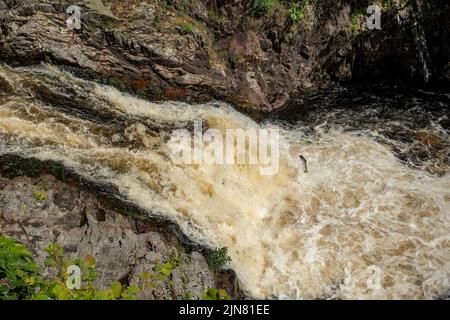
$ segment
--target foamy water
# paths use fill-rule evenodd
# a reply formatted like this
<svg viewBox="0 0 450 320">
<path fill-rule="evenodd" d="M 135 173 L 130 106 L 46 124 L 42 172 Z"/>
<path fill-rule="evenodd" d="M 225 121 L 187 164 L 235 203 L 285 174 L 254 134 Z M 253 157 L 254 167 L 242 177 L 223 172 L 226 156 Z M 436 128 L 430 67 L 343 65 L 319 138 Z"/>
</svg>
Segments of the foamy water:
<svg viewBox="0 0 450 320">
<path fill-rule="evenodd" d="M 221 102 L 197 105 L 174 102 L 150 103 L 122 93 L 115 89 L 78 79 L 53 67 L 45 66 L 16 70 L 3 66 L 0 70 L 0 76 L 16 89 L 15 93 L 0 94 L 0 152 L 59 161 L 88 178 L 116 184 L 121 193 L 144 209 L 169 217 L 178 223 L 184 232 L 194 240 L 216 247 L 228 247 L 232 260 L 231 267 L 236 271 L 242 287 L 251 296 L 257 298 L 284 298 L 399 299 L 403 298 L 432 299 L 448 294 L 450 287 L 450 179 L 447 166 L 442 175 L 434 175 L 425 170 L 409 167 L 398 159 L 388 144 L 379 143 L 372 132 L 342 130 L 339 126 L 316 127 L 313 134 L 305 134 L 304 127 L 272 122 L 260 125 Z M 272 176 L 261 176 L 257 165 L 182 165 L 173 163 L 167 142 L 173 129 L 192 126 L 192 121 L 201 119 L 210 127 L 224 131 L 229 128 L 277 128 L 282 135 L 279 173 Z M 34 87 L 37 83 L 78 104 L 70 106 L 47 104 Z M 304 173 L 298 154 L 308 159 L 309 173 Z M 71 88 L 80 96 L 76 96 L 66 89 Z"/>
</svg>

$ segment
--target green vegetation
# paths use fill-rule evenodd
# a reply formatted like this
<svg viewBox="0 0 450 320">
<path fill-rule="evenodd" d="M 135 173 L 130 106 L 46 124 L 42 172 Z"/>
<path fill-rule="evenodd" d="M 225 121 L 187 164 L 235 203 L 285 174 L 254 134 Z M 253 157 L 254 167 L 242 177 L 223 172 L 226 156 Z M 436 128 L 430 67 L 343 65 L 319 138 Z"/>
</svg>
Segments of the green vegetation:
<svg viewBox="0 0 450 320">
<path fill-rule="evenodd" d="M 364 17 L 365 16 L 361 13 L 359 12 L 355 12 L 353 13 L 352 13 L 348 27 L 348 29 L 353 37 L 357 37 L 360 34 L 361 30 L 361 24 Z"/>
<path fill-rule="evenodd" d="M 289 19 L 294 23 L 304 20 L 306 14 L 306 10 L 308 6 L 312 3 L 311 0 L 301 0 L 303 1 L 299 1 L 290 4 L 290 7 L 288 11 L 289 15 Z M 289 1 L 287 2 L 291 2 L 293 1 Z"/>
<path fill-rule="evenodd" d="M 274 0 L 253 0 L 252 9 L 251 7 L 251 12 L 254 16 L 259 17 L 264 16 L 269 12 L 272 7 L 274 3 Z"/>
<path fill-rule="evenodd" d="M 171 279 L 174 270 L 178 270 L 181 277 L 182 282 L 184 289 L 184 297 L 187 301 L 192 299 L 192 295 L 187 289 L 189 281 L 188 275 L 185 270 L 185 266 L 191 264 L 190 256 L 184 254 L 184 248 L 179 248 L 176 253 L 171 254 L 168 260 L 163 263 L 157 263 L 153 269 L 154 274 L 150 274 L 146 275 L 148 280 L 152 280 L 149 282 L 150 286 L 155 286 L 155 281 L 161 281 L 166 284 L 173 289 L 173 282 Z"/>
<path fill-rule="evenodd" d="M 186 257 L 182 249 L 179 249 L 176 254 L 171 254 L 168 260 L 163 263 L 157 263 L 154 268 L 153 270 L 155 273 L 155 278 L 158 280 L 167 280 L 171 276 L 173 271 L 183 265 L 186 259 Z M 170 281 L 169 284 L 171 284 Z"/>
<path fill-rule="evenodd" d="M 292 22 L 295 23 L 303 19 L 304 17 L 304 13 L 300 11 L 297 6 L 293 5 L 295 6 L 291 6 L 291 7 L 289 10 L 289 16 Z"/>
<path fill-rule="evenodd" d="M 44 192 L 48 191 L 48 190 L 47 186 L 43 185 L 38 185 L 34 187 L 33 193 L 36 201 L 38 202 L 42 202 L 48 199 L 48 197 L 46 193 Z"/>
<path fill-rule="evenodd" d="M 310 29 L 312 23 L 311 18 L 308 13 L 308 9 L 314 4 L 316 0 L 302 0 L 294 1 L 284 0 L 280 0 L 280 4 L 282 5 L 280 12 L 285 15 L 290 24 L 289 28 L 285 30 L 285 34 L 284 37 L 287 42 L 290 42 L 298 32 L 300 27 L 303 29 Z"/>
<path fill-rule="evenodd" d="M 182 25 L 182 29 L 183 33 L 187 34 L 191 34 L 194 33 L 194 26 L 193 28 L 192 24 L 186 23 Z"/>
<path fill-rule="evenodd" d="M 138 294 L 146 288 L 154 289 L 159 281 L 173 287 L 172 276 L 175 269 L 179 270 L 185 289 L 189 281 L 187 274 L 184 270 L 184 266 L 190 263 L 190 257 L 184 254 L 183 250 L 179 250 L 170 256 L 168 260 L 155 265 L 152 272 L 146 272 L 139 276 L 143 286 L 129 285 L 123 285 L 116 281 L 110 284 L 107 289 L 99 289 L 94 283 L 97 278 L 97 272 L 95 268 L 96 262 L 95 257 L 87 256 L 83 259 L 65 259 L 63 248 L 57 243 L 52 243 L 44 250 L 47 254 L 44 264 L 47 269 L 43 272 L 33 260 L 30 251 L 23 245 L 16 241 L 0 235 L 0 300 L 137 300 Z M 77 266 L 81 272 L 81 282 L 78 289 L 69 289 L 67 283 L 72 283 L 72 275 L 67 272 L 69 266 Z M 202 299 L 209 300 L 231 299 L 224 290 L 208 289 Z M 228 261 L 226 249 L 219 249 L 214 261 L 218 265 Z M 192 294 L 186 290 L 184 294 L 185 299 L 192 299 Z"/>
<path fill-rule="evenodd" d="M 35 189 L 34 194 L 35 200 L 38 202 L 42 202 L 46 200 L 47 200 L 48 197 L 47 196 L 44 192 L 36 190 Z"/>
<path fill-rule="evenodd" d="M 63 248 L 57 243 L 50 244 L 45 250 L 48 254 L 44 262 L 45 266 L 49 268 L 48 274 L 53 275 L 44 277 L 40 271 L 36 263 L 32 261 L 31 254 L 27 248 L 21 244 L 13 240 L 0 236 L 0 277 L 5 284 L 1 288 L 0 298 L 5 299 L 48 300 L 116 300 L 121 299 L 125 300 L 136 299 L 136 293 L 139 292 L 139 288 L 135 286 L 123 286 L 118 282 L 114 282 L 105 290 L 101 290 L 95 287 L 93 283 L 97 276 L 95 269 L 95 258 L 90 256 L 85 257 L 85 259 L 63 259 Z M 70 290 L 66 284 L 70 276 L 66 271 L 70 265 L 78 266 L 82 272 L 82 285 L 80 289 Z"/>
<path fill-rule="evenodd" d="M 221 248 L 220 248 L 213 251 L 211 256 L 210 263 L 211 266 L 214 271 L 219 271 L 224 266 L 228 263 L 232 261 L 231 257 L 229 257 L 228 253 L 228 249 L 225 247 Z"/>
<path fill-rule="evenodd" d="M 32 261 L 31 254 L 27 248 L 13 240 L 0 236 L 0 300 L 10 300 L 21 299 L 32 296 L 34 292 L 34 285 L 39 277 L 37 264 Z"/>
<path fill-rule="evenodd" d="M 0 299 L 39 300 L 136 300 L 136 294 L 141 290 L 136 285 L 124 286 L 117 282 L 113 282 L 106 290 L 101 290 L 95 287 L 93 283 L 97 277 L 97 273 L 95 269 L 95 257 L 88 256 L 83 259 L 63 259 L 63 248 L 57 243 L 50 244 L 45 250 L 48 254 L 44 262 L 45 266 L 49 269 L 50 276 L 44 277 L 35 262 L 33 262 L 31 253 L 24 245 L 0 235 Z M 69 279 L 70 275 L 65 272 L 70 265 L 78 266 L 82 273 L 81 279 L 83 284 L 79 289 L 71 290 L 67 287 L 66 283 Z"/>
<path fill-rule="evenodd" d="M 202 298 L 202 300 L 231 300 L 231 298 L 227 293 L 225 290 L 220 289 L 220 290 L 212 288 L 207 290 L 206 291 Z"/>
</svg>

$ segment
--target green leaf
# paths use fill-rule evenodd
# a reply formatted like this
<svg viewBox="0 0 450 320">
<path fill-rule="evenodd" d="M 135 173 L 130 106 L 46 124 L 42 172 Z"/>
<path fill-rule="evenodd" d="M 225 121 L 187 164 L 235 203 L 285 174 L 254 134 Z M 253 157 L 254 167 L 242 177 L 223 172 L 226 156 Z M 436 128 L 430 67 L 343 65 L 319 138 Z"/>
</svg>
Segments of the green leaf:
<svg viewBox="0 0 450 320">
<path fill-rule="evenodd" d="M 225 290 L 221 289 L 220 290 L 213 288 L 209 288 L 205 293 L 202 298 L 202 300 L 231 300 L 231 298 Z"/>
<path fill-rule="evenodd" d="M 164 263 L 161 268 L 161 271 L 164 276 L 169 276 L 172 272 L 172 264 L 170 263 Z"/>
</svg>

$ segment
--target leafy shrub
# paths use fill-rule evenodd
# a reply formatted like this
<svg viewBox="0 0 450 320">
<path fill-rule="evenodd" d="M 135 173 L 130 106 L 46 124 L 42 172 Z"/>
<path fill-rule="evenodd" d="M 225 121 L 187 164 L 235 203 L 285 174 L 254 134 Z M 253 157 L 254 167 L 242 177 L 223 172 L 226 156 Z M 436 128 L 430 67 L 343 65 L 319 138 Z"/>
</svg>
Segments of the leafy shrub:
<svg viewBox="0 0 450 320">
<path fill-rule="evenodd" d="M 116 300 L 121 299 L 126 300 L 137 299 L 136 294 L 141 290 L 136 286 L 123 286 L 118 282 L 114 282 L 105 290 L 100 290 L 94 286 L 93 282 L 97 276 L 95 269 L 95 258 L 88 256 L 83 260 L 79 259 L 70 260 L 68 259 L 63 259 L 63 249 L 59 244 L 55 243 L 51 244 L 44 250 L 49 254 L 44 263 L 49 269 L 51 274 L 56 274 L 55 276 L 46 278 L 41 275 L 39 268 L 32 258 L 30 251 L 23 245 L 13 240 L 0 235 L 0 299 L 51 300 Z M 71 265 L 77 265 L 82 271 L 82 277 L 83 285 L 80 289 L 74 290 L 70 290 L 65 283 L 70 275 L 66 273 L 67 267 Z"/>
<path fill-rule="evenodd" d="M 212 253 L 210 261 L 210 264 L 213 270 L 218 271 L 225 265 L 233 260 L 229 257 L 228 252 L 228 248 L 224 247 L 223 248 L 215 249 Z"/>
<path fill-rule="evenodd" d="M 65 259 L 62 246 L 57 243 L 52 243 L 44 250 L 48 254 L 44 262 L 48 276 L 43 277 L 42 272 L 32 258 L 30 251 L 23 245 L 16 241 L 0 235 L 0 300 L 126 300 L 136 300 L 139 293 L 146 287 L 151 289 L 155 287 L 155 281 L 163 281 L 172 286 L 171 276 L 178 267 L 183 275 L 182 267 L 186 263 L 190 263 L 189 259 L 183 252 L 171 255 L 167 261 L 155 265 L 154 273 L 144 273 L 140 276 L 144 287 L 132 285 L 125 286 L 116 281 L 110 284 L 107 289 L 99 289 L 94 283 L 97 277 L 97 272 L 95 268 L 96 261 L 93 256 L 87 256 L 83 259 Z M 81 271 L 81 284 L 79 289 L 68 289 L 67 282 L 71 275 L 67 273 L 68 266 L 78 266 Z M 218 300 L 229 299 L 228 295 L 224 290 L 210 289 L 205 292 L 204 298 L 208 300 Z M 218 267 L 231 260 L 227 255 L 226 247 L 215 251 L 214 261 Z M 185 299 L 192 299 L 192 294 L 186 290 Z M 187 282 L 188 278 L 182 280 Z"/>
<path fill-rule="evenodd" d="M 37 264 L 32 261 L 31 254 L 27 248 L 21 244 L 15 241 L 0 235 L 0 300 L 23 299 L 33 294 L 34 285 L 38 280 L 39 276 Z"/>
</svg>

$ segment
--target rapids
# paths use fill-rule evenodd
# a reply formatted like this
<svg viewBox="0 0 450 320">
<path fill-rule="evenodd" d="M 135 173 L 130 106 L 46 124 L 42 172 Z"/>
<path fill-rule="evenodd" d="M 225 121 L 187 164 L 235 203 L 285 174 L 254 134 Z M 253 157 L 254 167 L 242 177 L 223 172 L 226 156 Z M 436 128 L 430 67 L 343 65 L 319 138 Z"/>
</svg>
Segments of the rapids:
<svg viewBox="0 0 450 320">
<path fill-rule="evenodd" d="M 86 178 L 114 184 L 121 194 L 145 210 L 169 217 L 193 240 L 215 247 L 227 247 L 243 290 L 254 298 L 429 299 L 447 296 L 450 288 L 450 159 L 448 95 L 439 112 L 429 112 L 413 95 L 413 107 L 384 109 L 388 102 L 368 94 L 376 103 L 366 105 L 357 91 L 339 91 L 340 95 L 353 97 L 334 105 L 326 104 L 327 97 L 317 96 L 314 101 L 298 102 L 318 107 L 290 117 L 288 113 L 258 123 L 224 103 L 189 104 L 178 102 L 148 102 L 106 86 L 83 80 L 55 67 L 47 65 L 13 68 L 3 65 L 0 70 L 0 153 L 60 162 Z M 197 165 L 175 164 L 167 144 L 174 129 L 192 128 L 194 120 L 203 120 L 207 127 L 223 131 L 229 128 L 277 128 L 281 134 L 279 172 L 272 176 L 261 176 L 257 165 Z M 299 153 L 308 160 L 308 173 L 304 172 Z M 346 106 L 356 101 L 363 105 L 360 109 Z M 403 100 L 393 97 L 389 103 Z"/>
</svg>

